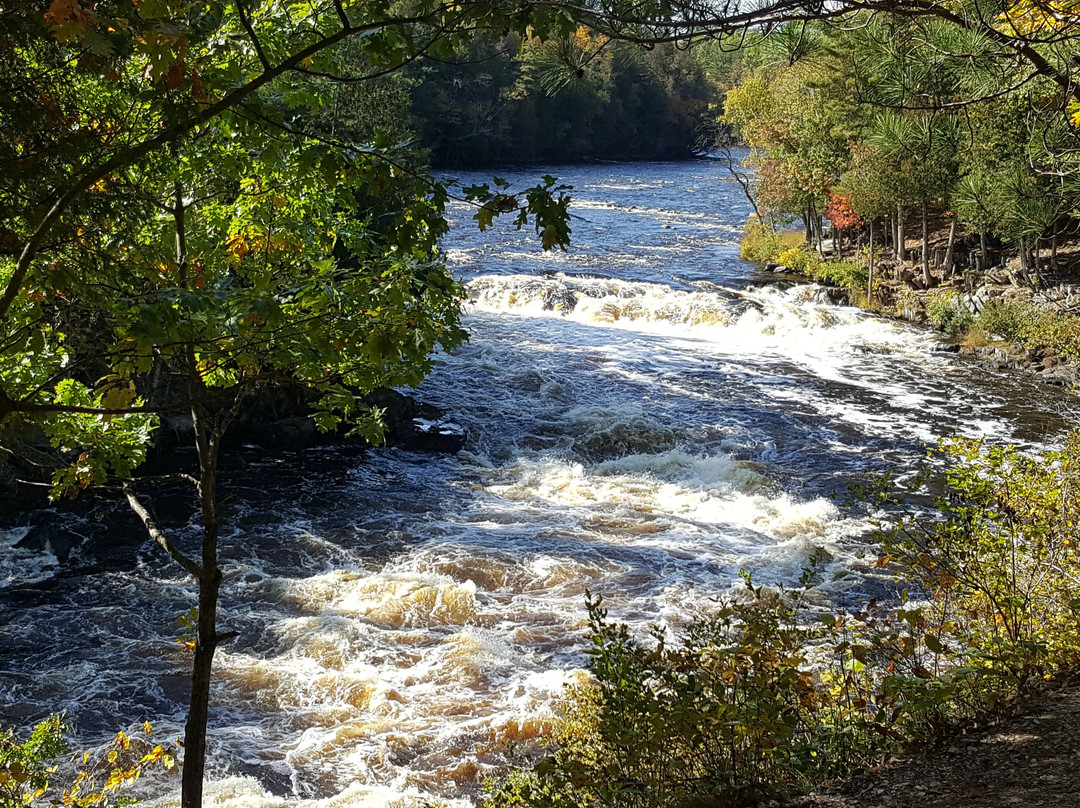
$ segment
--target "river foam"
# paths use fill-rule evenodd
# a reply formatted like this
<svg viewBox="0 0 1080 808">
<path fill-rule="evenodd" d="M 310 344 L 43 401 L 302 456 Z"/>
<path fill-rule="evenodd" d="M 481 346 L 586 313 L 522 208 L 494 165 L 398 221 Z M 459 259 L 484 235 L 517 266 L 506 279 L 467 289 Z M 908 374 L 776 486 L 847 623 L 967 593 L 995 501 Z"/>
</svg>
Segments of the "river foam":
<svg viewBox="0 0 1080 808">
<path fill-rule="evenodd" d="M 551 725 L 566 685 L 587 681 L 585 594 L 601 595 L 611 615 L 644 636 L 651 625 L 684 626 L 750 572 L 758 582 L 793 586 L 813 560 L 822 576 L 821 597 L 852 603 L 869 594 L 887 598 L 893 582 L 875 577 L 872 541 L 859 515 L 842 507 L 847 486 L 887 467 L 912 470 L 936 436 L 961 430 L 1034 445 L 1060 434 L 1071 402 L 958 363 L 925 331 L 825 303 L 814 285 L 775 287 L 737 256 L 737 235 L 749 211 L 720 163 L 564 168 L 575 188 L 574 246 L 567 252 L 541 253 L 531 234 L 500 223 L 481 235 L 468 225 L 470 210 L 451 205 L 457 226 L 444 242 L 449 262 L 467 283 L 469 342 L 438 362 L 416 395 L 448 410 L 470 433 L 465 450 L 451 457 L 326 447 L 281 458 L 246 449 L 223 474 L 223 629 L 238 636 L 220 650 L 215 669 L 208 804 L 230 808 L 337 808 L 475 804 L 484 777 L 499 772 L 507 744 L 533 744 Z M 91 744 L 106 741 L 121 724 L 149 719 L 167 735 L 181 732 L 190 658 L 176 641 L 176 619 L 194 604 L 193 586 L 149 543 L 124 567 L 93 568 L 93 547 L 68 564 L 14 547 L 28 527 L 0 532 L 0 584 L 11 597 L 0 602 L 0 715 L 20 725 L 62 707 Z M 175 778 L 141 784 L 158 808 L 177 805 Z M 175 531 L 186 547 L 198 540 L 191 526 Z M 506 177 L 526 185 L 538 171 Z"/>
</svg>

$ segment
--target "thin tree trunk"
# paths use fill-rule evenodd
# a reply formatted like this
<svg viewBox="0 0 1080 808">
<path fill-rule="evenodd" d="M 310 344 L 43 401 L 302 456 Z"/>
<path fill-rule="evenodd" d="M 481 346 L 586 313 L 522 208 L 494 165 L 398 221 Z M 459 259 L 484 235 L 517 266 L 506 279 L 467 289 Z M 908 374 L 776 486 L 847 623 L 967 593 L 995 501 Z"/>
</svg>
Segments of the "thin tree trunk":
<svg viewBox="0 0 1080 808">
<path fill-rule="evenodd" d="M 1051 267 L 1053 272 L 1055 273 L 1059 270 L 1058 259 L 1058 234 L 1055 223 L 1055 230 L 1052 236 L 1051 247 Z"/>
<path fill-rule="evenodd" d="M 188 386 L 199 467 L 198 488 L 203 530 L 201 563 L 196 577 L 198 588 L 198 605 L 195 648 L 187 719 L 185 729 L 181 800 L 181 808 L 202 808 L 206 755 L 208 717 L 213 658 L 220 639 L 216 631 L 218 599 L 222 575 L 218 565 L 218 543 L 219 525 L 216 507 L 216 480 L 219 436 L 211 430 L 203 407 L 198 402 L 202 388 L 193 351 L 189 350 L 187 360 Z M 181 183 L 177 181 L 174 188 L 175 198 L 173 207 L 176 260 L 180 283 L 186 287 L 188 283 L 186 229 L 186 210 Z"/>
<path fill-rule="evenodd" d="M 985 271 L 989 268 L 990 264 L 989 260 L 986 236 L 985 232 L 980 233 L 981 269 Z"/>
<path fill-rule="evenodd" d="M 199 465 L 199 493 L 203 532 L 201 574 L 199 580 L 197 634 L 192 674 L 190 700 L 185 728 L 181 804 L 182 808 L 202 808 L 210 691 L 213 659 L 220 638 L 216 632 L 218 599 L 222 575 L 218 565 L 218 543 L 219 525 L 216 507 L 216 478 L 218 454 L 218 437 L 207 424 L 206 414 L 201 405 L 194 404 L 192 411 Z M 196 385 L 195 364 L 191 364 L 192 386 Z"/>
<path fill-rule="evenodd" d="M 922 238 L 922 266 L 924 287 L 928 289 L 933 286 L 933 278 L 930 272 L 929 249 L 928 226 L 928 210 L 927 205 L 923 204 L 921 212 Z"/>
<path fill-rule="evenodd" d="M 868 275 L 867 300 L 868 306 L 873 306 L 873 300 L 874 262 L 875 261 L 874 248 L 874 226 L 872 218 L 869 223 L 869 231 L 868 236 L 869 246 L 868 250 L 869 254 Z"/>
<path fill-rule="evenodd" d="M 898 211 L 897 217 L 896 254 L 897 261 L 901 264 L 906 263 L 907 259 L 906 246 L 904 228 L 904 218 L 902 212 Z"/>
<path fill-rule="evenodd" d="M 765 222 L 752 191 L 751 180 L 750 176 L 737 170 L 735 166 L 735 161 L 729 146 L 724 146 L 723 150 L 725 155 L 729 173 L 732 177 L 739 185 L 744 195 L 748 202 L 752 207 L 757 221 L 764 226 Z M 335 94 L 335 105 L 336 99 L 339 94 Z"/>
<path fill-rule="evenodd" d="M 955 276 L 954 253 L 954 249 L 957 219 L 955 215 L 951 217 L 946 253 L 943 262 L 944 265 L 942 271 L 944 276 L 947 272 L 947 275 L 950 279 Z"/>
</svg>

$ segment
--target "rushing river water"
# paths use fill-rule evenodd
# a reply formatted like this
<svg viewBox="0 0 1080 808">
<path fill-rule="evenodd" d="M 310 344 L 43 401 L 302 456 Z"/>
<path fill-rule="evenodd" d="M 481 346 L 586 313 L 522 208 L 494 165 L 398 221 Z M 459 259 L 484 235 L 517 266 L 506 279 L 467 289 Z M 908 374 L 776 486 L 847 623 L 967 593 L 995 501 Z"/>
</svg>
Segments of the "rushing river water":
<svg viewBox="0 0 1080 808">
<path fill-rule="evenodd" d="M 268 458 L 250 451 L 228 485 L 222 624 L 240 635 L 217 655 L 211 720 L 213 796 L 238 808 L 267 808 L 314 800 L 333 806 L 418 804 L 429 798 L 470 806 L 507 742 L 527 740 L 541 731 L 565 685 L 582 676 L 585 589 L 603 595 L 615 618 L 643 626 L 654 619 L 677 625 L 750 568 L 758 581 L 794 583 L 816 547 L 828 552 L 826 590 L 847 601 L 887 588 L 861 563 L 866 531 L 831 497 L 867 473 L 891 465 L 910 470 L 937 436 L 958 432 L 1036 446 L 1059 438 L 1076 403 L 1072 397 L 978 368 L 942 351 L 931 333 L 816 301 L 812 286 L 778 286 L 737 255 L 747 205 L 719 162 L 550 168 L 575 188 L 572 250 L 542 254 L 536 236 L 501 224 L 483 235 L 469 225 L 465 207 L 452 210 L 458 225 L 445 244 L 451 265 L 468 282 L 470 343 L 441 361 L 418 395 L 450 412 L 470 433 L 467 449 L 455 456 L 326 449 Z M 0 532 L 0 724 L 22 724 L 62 708 L 91 743 L 132 722 L 151 719 L 164 734 L 181 732 L 189 659 L 176 643 L 176 617 L 195 603 L 191 584 L 148 543 L 130 551 L 130 563 L 96 557 L 90 544 L 64 562 L 13 547 L 26 528 Z M 503 175 L 531 185 L 542 170 Z M 179 788 L 176 778 L 147 788 Z"/>
</svg>

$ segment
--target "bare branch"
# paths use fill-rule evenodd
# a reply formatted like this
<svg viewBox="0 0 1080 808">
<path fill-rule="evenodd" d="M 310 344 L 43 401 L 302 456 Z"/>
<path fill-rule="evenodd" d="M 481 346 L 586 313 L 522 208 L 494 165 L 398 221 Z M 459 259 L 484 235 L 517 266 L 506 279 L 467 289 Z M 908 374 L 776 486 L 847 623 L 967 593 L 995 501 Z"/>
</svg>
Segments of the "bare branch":
<svg viewBox="0 0 1080 808">
<path fill-rule="evenodd" d="M 148 510 L 138 499 L 127 483 L 124 483 L 123 490 L 130 506 L 143 523 L 151 537 L 159 546 L 183 568 L 198 580 L 202 579 L 204 574 L 203 569 L 175 546 L 168 537 L 158 526 L 156 522 Z"/>
</svg>

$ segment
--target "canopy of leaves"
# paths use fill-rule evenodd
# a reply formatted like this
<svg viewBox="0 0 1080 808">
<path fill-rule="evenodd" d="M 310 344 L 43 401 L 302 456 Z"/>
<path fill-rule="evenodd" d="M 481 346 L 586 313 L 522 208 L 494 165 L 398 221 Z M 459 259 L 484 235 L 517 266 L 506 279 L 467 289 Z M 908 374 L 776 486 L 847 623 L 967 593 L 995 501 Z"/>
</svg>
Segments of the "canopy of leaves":
<svg viewBox="0 0 1080 808">
<path fill-rule="evenodd" d="M 221 409 L 260 387 L 294 385 L 313 391 L 319 426 L 330 429 L 347 420 L 376 440 L 379 426 L 358 400 L 373 387 L 416 384 L 427 370 L 434 350 L 451 348 L 466 337 L 459 325 L 460 290 L 442 263 L 437 241 L 447 227 L 443 212 L 451 190 L 427 176 L 421 156 L 403 138 L 406 124 L 392 106 L 403 98 L 391 77 L 422 53 L 452 53 L 479 29 L 572 31 L 550 13 L 498 4 L 445 5 L 328 2 L 198 3 L 187 0 L 109 0 L 91 5 L 74 0 L 41 1 L 4 13 L 1 124 L 14 135 L 0 145 L 0 422 L 6 441 L 42 429 L 66 460 L 54 480 L 58 494 L 129 474 L 141 461 L 158 412 L 185 409 L 194 402 Z M 479 207 L 479 225 L 510 212 L 519 227 L 533 222 L 546 249 L 565 244 L 568 234 L 565 191 L 552 178 L 528 190 L 478 186 L 463 193 Z"/>
</svg>

